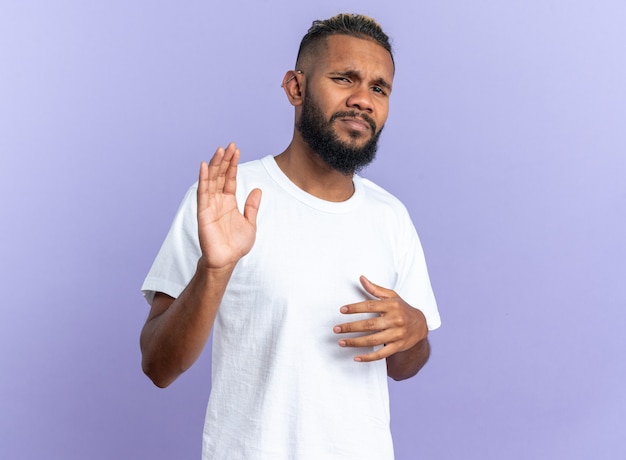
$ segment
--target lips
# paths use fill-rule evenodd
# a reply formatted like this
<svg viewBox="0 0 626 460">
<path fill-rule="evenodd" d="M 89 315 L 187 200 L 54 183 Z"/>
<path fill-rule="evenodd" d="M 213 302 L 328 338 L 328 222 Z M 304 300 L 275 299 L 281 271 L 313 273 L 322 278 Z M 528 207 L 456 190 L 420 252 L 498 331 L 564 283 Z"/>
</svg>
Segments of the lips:
<svg viewBox="0 0 626 460">
<path fill-rule="evenodd" d="M 347 125 L 350 129 L 358 131 L 366 131 L 370 129 L 370 128 L 369 124 L 364 121 L 357 118 L 341 118 L 340 121 L 341 121 Z"/>
<path fill-rule="evenodd" d="M 376 130 L 376 125 L 374 121 L 368 116 L 364 114 L 360 115 L 355 112 L 339 112 L 332 115 L 330 121 L 331 123 L 336 120 L 339 120 L 347 125 L 352 129 L 358 131 L 365 131 L 369 129 L 373 132 L 377 131 Z"/>
</svg>

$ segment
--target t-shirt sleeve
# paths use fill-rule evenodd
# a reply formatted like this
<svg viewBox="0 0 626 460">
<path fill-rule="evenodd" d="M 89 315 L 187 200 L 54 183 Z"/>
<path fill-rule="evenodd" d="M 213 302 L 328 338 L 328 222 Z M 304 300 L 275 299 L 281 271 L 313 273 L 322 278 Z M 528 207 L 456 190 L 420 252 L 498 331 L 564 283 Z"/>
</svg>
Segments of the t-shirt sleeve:
<svg viewBox="0 0 626 460">
<path fill-rule="evenodd" d="M 201 255 L 198 238 L 196 210 L 196 194 L 197 184 L 194 184 L 187 192 L 176 214 L 172 224 L 152 266 L 145 279 L 141 289 L 147 301 L 151 304 L 156 292 L 161 292 L 177 298 L 195 274 L 197 262 Z"/>
<path fill-rule="evenodd" d="M 400 247 L 398 278 L 395 291 L 410 305 L 421 310 L 426 319 L 429 331 L 436 329 L 442 325 L 434 294 L 432 289 L 422 246 L 414 226 L 407 214 L 404 222 Z"/>
</svg>

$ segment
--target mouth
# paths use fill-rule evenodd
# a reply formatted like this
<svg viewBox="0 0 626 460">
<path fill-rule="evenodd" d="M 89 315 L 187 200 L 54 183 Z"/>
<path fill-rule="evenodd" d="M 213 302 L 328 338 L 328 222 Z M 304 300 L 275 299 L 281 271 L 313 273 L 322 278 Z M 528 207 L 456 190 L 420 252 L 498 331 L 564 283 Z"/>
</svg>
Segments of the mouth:
<svg viewBox="0 0 626 460">
<path fill-rule="evenodd" d="M 356 118 L 342 118 L 338 120 L 340 120 L 349 130 L 354 131 L 365 132 L 370 130 L 370 125 L 366 122 L 360 119 Z"/>
<path fill-rule="evenodd" d="M 376 125 L 374 121 L 366 115 L 359 115 L 353 112 L 351 113 L 342 112 L 344 113 L 335 113 L 331 118 L 330 122 L 338 120 L 347 127 L 347 129 L 351 131 L 362 132 L 372 131 L 374 134 L 376 130 Z"/>
</svg>

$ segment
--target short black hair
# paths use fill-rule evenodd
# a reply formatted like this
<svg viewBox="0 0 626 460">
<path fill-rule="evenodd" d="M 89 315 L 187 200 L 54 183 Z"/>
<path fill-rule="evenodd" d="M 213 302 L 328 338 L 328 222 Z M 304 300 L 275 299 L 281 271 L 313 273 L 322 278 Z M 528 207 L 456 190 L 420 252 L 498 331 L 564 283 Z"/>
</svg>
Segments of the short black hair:
<svg viewBox="0 0 626 460">
<path fill-rule="evenodd" d="M 372 40 L 388 51 L 395 66 L 391 44 L 388 36 L 374 19 L 364 15 L 342 13 L 325 20 L 315 20 L 302 40 L 299 49 L 296 62 L 297 67 L 301 57 L 324 41 L 328 37 L 332 35 L 347 35 L 352 37 Z"/>
</svg>

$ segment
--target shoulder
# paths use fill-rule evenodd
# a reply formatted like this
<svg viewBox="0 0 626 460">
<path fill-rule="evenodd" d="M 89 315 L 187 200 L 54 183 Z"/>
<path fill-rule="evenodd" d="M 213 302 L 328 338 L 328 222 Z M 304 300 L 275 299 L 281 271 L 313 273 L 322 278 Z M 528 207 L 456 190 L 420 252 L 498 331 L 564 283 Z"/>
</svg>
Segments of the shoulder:
<svg viewBox="0 0 626 460">
<path fill-rule="evenodd" d="M 404 218 L 409 216 L 406 206 L 394 195 L 382 187 L 368 179 L 359 176 L 358 179 L 363 190 L 367 205 L 379 207 Z"/>
<path fill-rule="evenodd" d="M 263 169 L 263 164 L 266 160 L 266 157 L 258 159 L 250 160 L 239 164 L 238 169 L 238 173 L 243 174 L 258 172 Z"/>
<path fill-rule="evenodd" d="M 268 165 L 273 161 L 273 157 L 270 154 L 261 158 L 255 159 L 240 163 L 238 167 L 238 176 L 245 177 L 254 177 L 260 175 L 267 174 Z"/>
<path fill-rule="evenodd" d="M 245 185 L 251 182 L 254 183 L 261 181 L 262 182 L 269 178 L 267 164 L 272 158 L 270 155 L 262 158 L 249 161 L 242 163 L 238 166 L 237 177 L 238 184 Z"/>
</svg>

